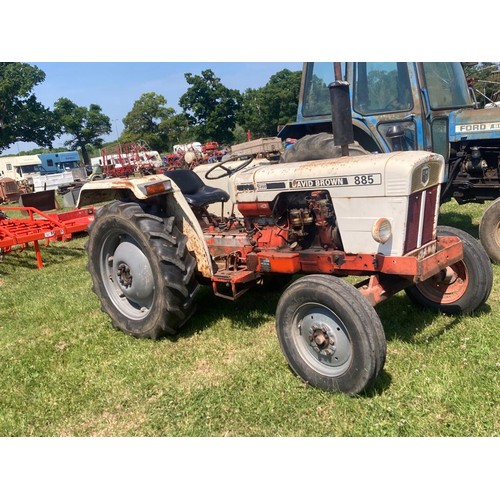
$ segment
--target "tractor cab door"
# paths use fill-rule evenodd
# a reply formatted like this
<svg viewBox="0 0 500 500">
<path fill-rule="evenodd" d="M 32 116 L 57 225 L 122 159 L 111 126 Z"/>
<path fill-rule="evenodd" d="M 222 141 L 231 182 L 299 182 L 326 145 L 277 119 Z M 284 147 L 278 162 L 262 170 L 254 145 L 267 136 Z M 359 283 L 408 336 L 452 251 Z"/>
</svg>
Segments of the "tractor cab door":
<svg viewBox="0 0 500 500">
<path fill-rule="evenodd" d="M 348 80 L 351 84 L 352 113 L 354 126 L 366 132 L 376 142 L 378 151 L 385 152 L 404 150 L 423 150 L 430 147 L 425 128 L 425 118 L 417 76 L 413 63 L 399 62 L 359 62 L 349 64 L 347 74 Z M 363 135 L 359 141 L 368 150 L 374 151 L 364 144 Z"/>
<path fill-rule="evenodd" d="M 473 109 L 475 104 L 471 96 L 463 68 L 460 62 L 426 62 L 418 64 L 418 76 L 426 119 L 426 128 L 430 137 L 430 144 L 432 151 L 443 155 L 447 164 L 450 157 L 450 137 L 449 133 L 450 117 L 453 111 L 469 108 Z"/>
</svg>

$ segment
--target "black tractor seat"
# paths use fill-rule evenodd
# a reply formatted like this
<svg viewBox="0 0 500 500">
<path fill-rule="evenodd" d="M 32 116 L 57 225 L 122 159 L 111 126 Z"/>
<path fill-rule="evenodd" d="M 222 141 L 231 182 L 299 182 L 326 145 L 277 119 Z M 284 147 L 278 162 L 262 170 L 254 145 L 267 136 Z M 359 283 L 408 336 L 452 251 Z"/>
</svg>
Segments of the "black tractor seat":
<svg viewBox="0 0 500 500">
<path fill-rule="evenodd" d="M 230 198 L 228 193 L 221 189 L 205 185 L 200 177 L 190 170 L 179 169 L 179 170 L 166 171 L 165 175 L 174 181 L 179 188 L 189 204 L 195 206 L 200 207 L 218 202 L 227 202 Z"/>
</svg>

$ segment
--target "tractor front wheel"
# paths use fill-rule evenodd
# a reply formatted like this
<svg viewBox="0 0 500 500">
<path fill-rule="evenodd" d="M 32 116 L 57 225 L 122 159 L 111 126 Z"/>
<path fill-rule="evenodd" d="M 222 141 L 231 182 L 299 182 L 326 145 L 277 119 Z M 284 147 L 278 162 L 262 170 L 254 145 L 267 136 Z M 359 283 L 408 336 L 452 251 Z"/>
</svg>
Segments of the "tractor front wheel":
<svg viewBox="0 0 500 500">
<path fill-rule="evenodd" d="M 493 280 L 493 275 L 490 261 L 484 249 L 478 241 L 466 232 L 452 227 L 438 226 L 437 231 L 438 236 L 457 236 L 461 239 L 463 247 L 463 259 L 423 282 L 411 286 L 405 289 L 406 294 L 416 304 L 424 308 L 453 315 L 458 314 L 471 314 L 485 303 L 491 291 Z"/>
<path fill-rule="evenodd" d="M 386 352 L 386 341 L 382 325 L 378 316 L 373 308 L 355 287 L 335 276 L 310 275 L 298 279 L 285 290 L 278 303 L 276 315 L 276 326 L 280 346 L 291 368 L 298 376 L 311 385 L 325 390 L 353 395 L 360 393 L 371 387 L 384 365 Z"/>
<path fill-rule="evenodd" d="M 186 322 L 193 310 L 193 298 L 198 285 L 194 275 L 196 264 L 194 257 L 187 251 L 186 236 L 175 226 L 173 217 L 164 218 L 151 213 L 137 203 L 125 203 L 117 201 L 105 206 L 99 210 L 89 229 L 89 239 L 87 243 L 88 261 L 87 267 L 93 282 L 93 290 L 101 300 L 101 309 L 110 316 L 113 326 L 135 337 L 155 339 L 168 334 L 175 334 L 182 324 Z"/>
</svg>

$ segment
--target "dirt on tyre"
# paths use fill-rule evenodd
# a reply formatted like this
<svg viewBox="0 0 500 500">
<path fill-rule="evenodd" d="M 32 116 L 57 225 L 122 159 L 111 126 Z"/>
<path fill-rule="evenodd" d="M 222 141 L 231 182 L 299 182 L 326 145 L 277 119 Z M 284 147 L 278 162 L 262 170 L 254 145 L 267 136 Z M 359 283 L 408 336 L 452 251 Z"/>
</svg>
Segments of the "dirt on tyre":
<svg viewBox="0 0 500 500">
<path fill-rule="evenodd" d="M 500 263 L 500 198 L 498 198 L 489 206 L 482 216 L 479 227 L 479 238 L 485 250 L 493 263 Z"/>
<path fill-rule="evenodd" d="M 196 261 L 186 248 L 187 238 L 176 228 L 174 217 L 161 217 L 148 212 L 148 208 L 135 203 L 126 203 L 117 201 L 103 207 L 97 213 L 89 229 L 89 238 L 86 245 L 88 260 L 87 268 L 91 276 L 93 290 L 100 299 L 101 309 L 110 316 L 113 326 L 135 337 L 156 339 L 162 336 L 175 334 L 191 315 L 194 309 L 194 298 L 198 285 L 195 277 Z"/>
<path fill-rule="evenodd" d="M 437 236 L 457 236 L 461 239 L 463 247 L 463 259 L 445 269 L 436 275 L 423 282 L 411 286 L 405 289 L 407 296 L 416 304 L 421 307 L 451 315 L 466 314 L 471 314 L 487 301 L 492 288 L 493 274 L 489 258 L 484 249 L 478 241 L 466 232 L 455 228 L 444 226 L 437 226 Z"/>
<path fill-rule="evenodd" d="M 323 275 L 309 275 L 298 279 L 287 288 L 279 300 L 276 313 L 276 328 L 281 349 L 291 368 L 302 380 L 315 387 L 328 391 L 345 393 L 349 395 L 359 394 L 372 387 L 384 364 L 386 355 L 386 342 L 382 324 L 374 309 L 355 287 L 340 278 Z"/>
</svg>

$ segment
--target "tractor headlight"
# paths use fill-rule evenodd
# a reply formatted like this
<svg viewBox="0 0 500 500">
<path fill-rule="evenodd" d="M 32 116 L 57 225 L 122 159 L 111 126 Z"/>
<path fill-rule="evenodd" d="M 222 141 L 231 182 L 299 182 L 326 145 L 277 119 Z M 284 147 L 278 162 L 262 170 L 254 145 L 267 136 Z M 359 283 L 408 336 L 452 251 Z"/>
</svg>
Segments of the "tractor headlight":
<svg viewBox="0 0 500 500">
<path fill-rule="evenodd" d="M 391 238 L 392 234 L 392 228 L 391 224 L 389 220 L 385 218 L 379 218 L 374 222 L 372 229 L 372 236 L 374 240 L 382 244 L 387 242 Z"/>
</svg>

